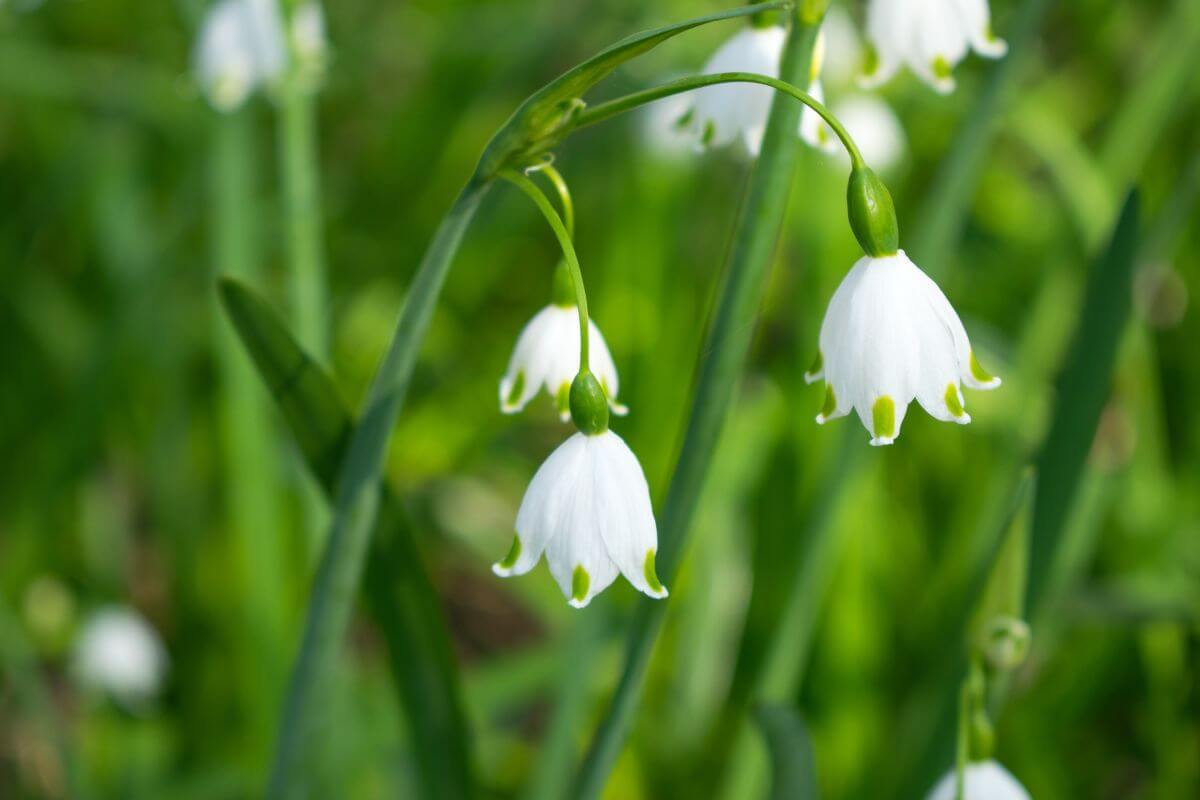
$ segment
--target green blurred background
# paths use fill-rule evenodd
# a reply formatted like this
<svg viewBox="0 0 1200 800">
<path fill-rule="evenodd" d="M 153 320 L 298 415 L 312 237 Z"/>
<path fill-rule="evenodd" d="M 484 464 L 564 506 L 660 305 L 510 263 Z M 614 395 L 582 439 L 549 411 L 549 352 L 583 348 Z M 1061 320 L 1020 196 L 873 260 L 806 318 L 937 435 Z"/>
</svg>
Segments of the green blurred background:
<svg viewBox="0 0 1200 800">
<path fill-rule="evenodd" d="M 1122 336 L 1113 386 L 1067 527 L 1055 598 L 998 722 L 998 756 L 1038 798 L 1192 798 L 1200 796 L 1200 359 L 1200 324 L 1188 299 L 1200 292 L 1198 173 L 1200 7 L 1194 0 L 1080 1 L 1051 5 L 1013 67 L 989 145 L 939 243 L 932 213 L 940 169 L 996 65 L 972 56 L 957 69 L 958 92 L 942 98 L 905 73 L 883 89 L 907 135 L 903 159 L 886 171 L 909 252 L 942 284 L 1002 389 L 966 395 L 972 426 L 941 425 L 913 407 L 896 447 L 874 450 L 855 418 L 816 427 L 822 388 L 803 384 L 824 306 L 858 251 L 845 221 L 843 161 L 805 149 L 746 376 L 714 464 L 633 732 L 608 789 L 611 798 L 710 797 L 735 733 L 727 709 L 748 694 L 801 566 L 816 606 L 794 699 L 812 731 L 823 797 L 919 797 L 951 763 L 935 758 L 964 640 L 955 622 L 981 553 L 1003 522 L 1020 469 L 1042 440 L 1094 257 L 1104 248 L 1126 189 L 1142 187 L 1143 224 L 1131 323 Z M 78 791 L 100 798 L 250 797 L 260 793 L 323 532 L 313 490 L 265 389 L 254 381 L 216 302 L 214 194 L 231 123 L 252 197 L 237 219 L 253 248 L 251 283 L 283 311 L 289 307 L 276 113 L 261 95 L 233 123 L 210 110 L 189 72 L 203 1 L 8 0 L 0 5 L 0 778 L 0 797 L 65 797 Z M 565 669 L 583 690 L 569 744 L 585 746 L 617 679 L 634 591 L 621 581 L 582 614 L 567 607 L 545 568 L 503 583 L 488 568 L 508 547 L 517 505 L 531 474 L 566 432 L 544 398 L 516 418 L 499 415 L 495 388 L 523 323 L 547 301 L 558 246 L 526 199 L 503 186 L 488 196 L 455 262 L 390 449 L 387 479 L 407 505 L 452 628 L 483 795 L 517 797 L 539 764 Z M 529 92 L 624 34 L 725 7 L 699 0 L 340 1 L 325 8 L 333 57 L 317 102 L 322 215 L 330 289 L 330 368 L 351 408 L 364 396 L 421 253 L 490 136 Z M 658 508 L 682 438 L 696 359 L 748 169 L 735 150 L 698 154 L 647 135 L 648 115 L 631 115 L 573 137 L 557 154 L 578 206 L 578 246 L 592 307 L 621 371 L 621 398 L 633 411 L 614 426 L 639 456 Z M 412 728 L 395 696 L 378 632 L 362 614 L 355 620 L 321 757 L 339 778 L 337 797 L 392 797 L 413 791 Z M 132 705 L 87 689 L 72 667 L 78 632 L 96 608 L 133 606 L 161 635 L 169 664 L 159 693 Z M 595 93 L 604 98 L 698 69 L 739 21 L 684 35 L 621 70 Z M 228 356 L 243 359 L 240 397 L 266 443 L 239 463 L 230 454 Z M 992 19 L 999 35 L 1033 2 L 995 0 Z M 830 99 L 855 93 L 850 76 L 827 77 Z M 598 640 L 579 669 L 570 658 L 587 636 Z"/>
</svg>

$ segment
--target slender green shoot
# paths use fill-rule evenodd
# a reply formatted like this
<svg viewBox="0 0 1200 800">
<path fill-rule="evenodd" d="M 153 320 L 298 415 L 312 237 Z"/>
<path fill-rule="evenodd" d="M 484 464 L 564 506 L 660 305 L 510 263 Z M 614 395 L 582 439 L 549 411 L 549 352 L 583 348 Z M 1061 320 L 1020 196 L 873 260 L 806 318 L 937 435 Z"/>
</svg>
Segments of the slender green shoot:
<svg viewBox="0 0 1200 800">
<path fill-rule="evenodd" d="M 570 232 L 545 195 L 531 180 L 515 170 L 502 170 L 499 176 L 513 184 L 531 198 L 545 217 L 557 237 L 571 273 L 578 311 L 580 332 L 580 373 L 586 373 L 589 369 L 589 320 L 586 294 L 581 269 L 572 241 Z"/>
</svg>

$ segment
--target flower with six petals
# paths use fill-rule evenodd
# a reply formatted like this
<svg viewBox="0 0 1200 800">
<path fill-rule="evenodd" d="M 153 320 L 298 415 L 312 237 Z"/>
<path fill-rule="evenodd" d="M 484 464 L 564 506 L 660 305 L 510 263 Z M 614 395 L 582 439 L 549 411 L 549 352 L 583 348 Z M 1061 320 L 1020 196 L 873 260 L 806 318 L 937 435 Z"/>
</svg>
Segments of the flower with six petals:
<svg viewBox="0 0 1200 800">
<path fill-rule="evenodd" d="M 866 34 L 872 48 L 866 73 L 861 82 L 864 88 L 873 88 L 887 81 L 903 66 L 907 66 L 923 80 L 941 93 L 950 93 L 954 88 L 953 68 L 973 49 L 987 58 L 999 58 L 1007 52 L 1007 44 L 994 36 L 991 30 L 988 0 L 869 0 L 867 11 Z"/>
<path fill-rule="evenodd" d="M 970 423 L 960 386 L 990 390 L 1000 385 L 1000 379 L 987 374 L 977 362 L 961 320 L 937 285 L 900 250 L 889 256 L 863 256 L 848 273 L 832 297 L 821 327 L 817 360 L 805 377 L 809 383 L 824 378 L 826 386 L 825 401 L 816 421 L 821 424 L 855 410 L 872 436 L 871 445 L 891 445 L 899 434 L 908 405 L 914 398 L 935 419 L 963 424 Z"/>
</svg>

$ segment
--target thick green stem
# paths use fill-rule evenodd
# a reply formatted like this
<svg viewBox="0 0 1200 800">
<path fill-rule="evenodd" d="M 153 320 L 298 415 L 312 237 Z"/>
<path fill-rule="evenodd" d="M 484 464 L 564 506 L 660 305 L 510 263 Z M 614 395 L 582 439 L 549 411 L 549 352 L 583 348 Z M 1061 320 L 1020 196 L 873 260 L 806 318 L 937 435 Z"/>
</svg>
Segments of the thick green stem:
<svg viewBox="0 0 1200 800">
<path fill-rule="evenodd" d="M 322 359 L 328 356 L 328 309 L 325 267 L 323 253 L 315 111 L 312 94 L 292 79 L 285 84 L 283 101 L 280 107 L 279 141 L 283 184 L 285 199 L 291 305 L 295 316 L 297 336 L 307 350 Z"/>
<path fill-rule="evenodd" d="M 711 330 L 703 347 L 689 424 L 661 518 L 658 566 L 667 584 L 673 578 L 681 560 L 690 524 L 754 331 L 754 325 L 783 221 L 800 144 L 796 134 L 801 108 L 795 104 L 775 102 L 772 107 L 761 154 L 754 167 L 745 204 L 739 218 Z M 590 800 L 599 797 L 630 729 L 650 655 L 666 614 L 667 604 L 642 601 L 630 633 L 626 662 L 615 696 L 582 767 L 575 797 Z M 782 59 L 781 74 L 785 80 L 806 81 L 820 22 L 793 25 Z"/>
<path fill-rule="evenodd" d="M 238 656 L 244 683 L 239 689 L 247 720 L 247 742 L 266 741 L 276 706 L 271 701 L 287 669 L 284 653 L 284 600 L 281 545 L 282 531 L 278 473 L 271 415 L 254 369 L 219 310 L 214 310 L 217 365 L 220 383 L 218 406 L 227 519 L 238 555 L 243 601 Z M 256 281 L 261 271 L 255 243 L 254 154 L 253 132 L 248 110 L 215 117 L 213 128 L 213 259 L 215 272 Z M 254 755 L 265 759 L 265 751 Z"/>
<path fill-rule="evenodd" d="M 440 226 L 421 263 L 400 316 L 390 348 L 372 384 L 363 413 L 351 439 L 341 470 L 331 527 L 311 595 L 300 652 L 294 666 L 280 726 L 279 737 L 267 794 L 271 799 L 296 796 L 304 782 L 304 763 L 313 751 L 317 724 L 323 717 L 316 705 L 325 702 L 332 674 L 357 593 L 365 553 L 379 505 L 379 482 L 390 432 L 403 403 L 421 344 L 452 259 L 488 185 L 473 181 L 466 186 Z"/>
<path fill-rule="evenodd" d="M 789 82 L 761 74 L 741 72 L 729 72 L 688 77 L 587 108 L 577 116 L 574 128 L 580 128 L 590 126 L 657 100 L 709 86 L 730 83 L 752 83 L 766 86 L 793 97 L 816 112 L 830 127 L 838 137 L 850 158 L 853 168 L 866 167 L 864 159 L 849 133 L 829 109 L 810 95 Z"/>
<path fill-rule="evenodd" d="M 513 170 L 504 170 L 498 176 L 515 185 L 531 198 L 545 217 L 558 239 L 571 273 L 578 312 L 580 332 L 580 373 L 589 372 L 589 319 L 586 294 L 579 262 L 573 246 L 570 232 L 542 191 L 529 179 L 522 174 Z"/>
</svg>

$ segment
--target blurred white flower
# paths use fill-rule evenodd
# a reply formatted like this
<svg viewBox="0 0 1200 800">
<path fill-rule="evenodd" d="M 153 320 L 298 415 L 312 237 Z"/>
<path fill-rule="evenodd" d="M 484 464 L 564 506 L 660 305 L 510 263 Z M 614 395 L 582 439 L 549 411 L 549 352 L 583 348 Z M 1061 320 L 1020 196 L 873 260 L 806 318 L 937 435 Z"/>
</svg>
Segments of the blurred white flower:
<svg viewBox="0 0 1200 800">
<path fill-rule="evenodd" d="M 937 285 L 900 250 L 892 256 L 862 258 L 848 273 L 831 300 L 820 330 L 818 360 L 805 376 L 808 383 L 824 378 L 826 385 L 825 401 L 816 421 L 820 424 L 856 410 L 876 446 L 892 444 L 899 434 L 908 405 L 915 398 L 933 418 L 963 424 L 970 423 L 959 382 L 977 390 L 999 387 L 1001 381 L 985 372 L 976 360 L 961 320 Z"/>
<path fill-rule="evenodd" d="M 877 171 L 887 170 L 898 162 L 906 150 L 907 140 L 899 120 L 888 104 L 877 96 L 864 94 L 846 97 L 834 104 L 833 114 L 843 125 L 858 146 L 868 164 Z M 840 147 L 837 152 L 848 162 L 848 157 Z"/>
<path fill-rule="evenodd" d="M 563 421 L 569 420 L 568 392 L 580 366 L 580 333 L 578 313 L 575 305 L 551 304 L 537 313 L 521 332 L 499 387 L 500 410 L 506 414 L 519 413 L 542 388 L 556 401 Z M 617 402 L 619 383 L 615 365 L 599 328 L 589 319 L 589 367 L 599 380 L 608 398 L 612 413 L 623 415 L 629 410 Z"/>
<path fill-rule="evenodd" d="M 904 65 L 941 93 L 949 93 L 955 88 L 953 69 L 972 48 L 982 56 L 996 59 L 1007 52 L 1007 44 L 992 34 L 988 0 L 868 0 L 866 32 L 873 50 L 866 74 L 861 81 L 864 88 L 873 88 L 888 80 Z"/>
<path fill-rule="evenodd" d="M 621 438 L 608 429 L 596 434 L 576 433 L 556 449 L 537 471 L 522 501 L 516 521 L 516 535 L 507 557 L 493 566 L 494 573 L 502 577 L 525 574 L 536 565 L 544 551 L 551 573 L 571 605 L 580 609 L 613 582 L 619 572 L 641 592 L 658 599 L 668 595 L 655 573 L 657 530 L 646 480 L 636 457 Z"/>
<path fill-rule="evenodd" d="M 749 155 L 756 157 L 759 153 L 775 90 L 765 86 L 740 83 L 730 83 L 701 88 L 691 93 L 692 106 L 680 119 L 681 126 L 689 131 L 699 149 L 729 145 L 740 137 Z M 778 78 L 786 31 L 780 26 L 758 27 L 752 25 L 742 29 L 718 49 L 702 70 L 702 75 L 729 72 L 750 72 Z M 819 118 L 806 107 L 800 125 L 800 133 L 811 146 L 823 146 L 825 139 L 819 135 Z M 820 101 L 822 91 L 819 81 L 820 65 L 824 48 L 823 37 L 819 37 L 814 52 L 808 92 Z"/>
<path fill-rule="evenodd" d="M 255 91 L 269 87 L 281 80 L 289 62 L 287 42 L 284 37 L 284 28 L 277 0 L 220 0 L 211 7 L 203 23 L 195 48 L 194 68 L 198 81 L 215 109 L 225 112 L 235 110 Z M 314 1 L 301 4 L 293 13 L 291 28 L 292 44 L 305 72 L 319 73 L 326 51 L 323 15 L 319 5 Z"/>
<path fill-rule="evenodd" d="M 139 614 L 131 609 L 119 607 L 104 607 L 93 613 L 84 624 L 75 646 L 74 669 L 81 682 L 91 689 L 106 692 L 124 704 L 136 706 L 152 699 L 159 692 L 167 667 L 167 656 L 158 634 Z"/>
<path fill-rule="evenodd" d="M 996 761 L 988 760 L 968 764 L 965 770 L 963 800 L 1031 800 L 1030 795 L 1016 779 Z M 956 800 L 956 772 L 952 770 L 944 776 L 929 794 L 926 800 Z"/>
<path fill-rule="evenodd" d="M 826 81 L 835 84 L 846 84 L 852 82 L 861 72 L 863 57 L 862 53 L 863 47 L 855 24 L 849 13 L 842 6 L 834 4 L 829 10 L 822 25 L 822 34 L 826 43 L 824 64 L 821 72 Z"/>
<path fill-rule="evenodd" d="M 684 122 L 692 105 L 692 99 L 685 94 L 675 94 L 647 105 L 642 111 L 640 117 L 642 138 L 654 154 L 662 158 L 674 158 L 684 155 L 692 149 L 695 137 Z"/>
</svg>

